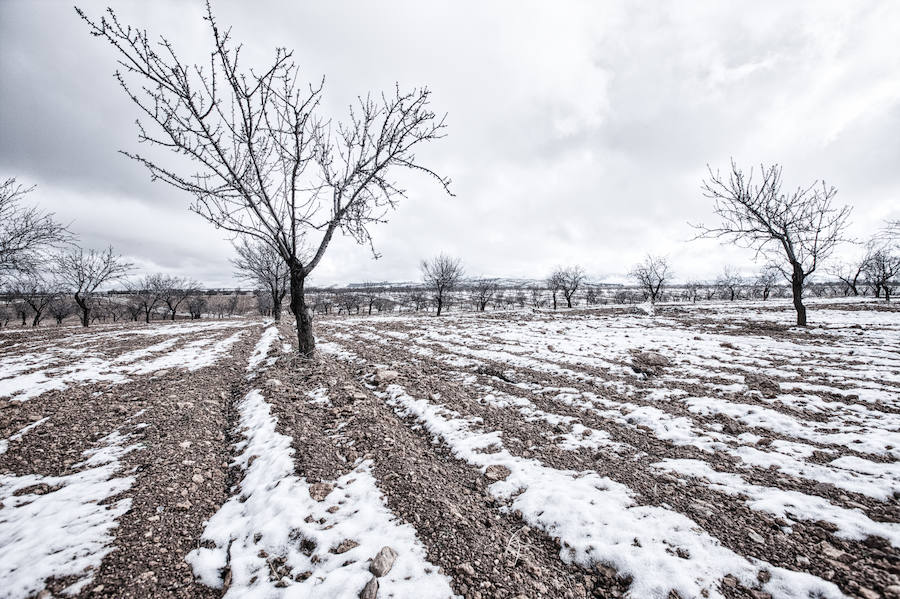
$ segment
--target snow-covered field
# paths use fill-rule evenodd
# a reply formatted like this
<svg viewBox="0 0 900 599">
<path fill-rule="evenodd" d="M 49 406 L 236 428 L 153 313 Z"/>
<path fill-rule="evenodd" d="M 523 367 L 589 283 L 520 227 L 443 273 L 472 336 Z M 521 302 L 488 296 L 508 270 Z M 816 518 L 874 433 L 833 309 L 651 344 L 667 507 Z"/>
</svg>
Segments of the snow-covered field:
<svg viewBox="0 0 900 599">
<path fill-rule="evenodd" d="M 302 362 L 286 349 L 290 323 L 226 321 L 10 336 L 0 350 L 0 597 L 28 597 L 37 594 L 99 596 L 355 597 L 533 597 L 732 598 L 900 597 L 900 311 L 858 301 L 813 305 L 810 328 L 794 328 L 787 304 L 747 303 L 449 315 L 334 318 L 316 322 L 320 359 Z"/>
<path fill-rule="evenodd" d="M 842 596 L 830 565 L 821 577 L 804 566 L 827 555 L 835 539 L 862 541 L 871 536 L 885 538 L 895 557 L 900 544 L 900 312 L 859 310 L 853 304 L 812 310 L 813 326 L 807 329 L 790 328 L 791 312 L 761 304 L 709 305 L 701 309 L 661 308 L 655 316 L 600 309 L 557 315 L 545 313 L 504 317 L 461 315 L 440 318 L 337 320 L 326 323 L 327 350 L 339 359 L 401 370 L 415 380 L 416 365 L 439 364 L 444 376 L 461 384 L 446 402 L 439 385 L 428 384 L 419 392 L 394 383 L 378 394 L 414 426 L 422 426 L 457 457 L 484 471 L 493 464 L 507 468 L 510 474 L 489 491 L 530 525 L 561 541 L 560 557 L 586 567 L 602 562 L 630 579 L 633 597 L 666 597 L 671 589 L 683 597 L 720 596 L 720 582 L 730 574 L 742 585 L 781 597 Z M 702 487 L 705 504 L 742 505 L 778 523 L 770 530 L 727 528 L 694 517 L 705 509 L 683 509 L 668 502 L 650 505 L 642 484 L 632 487 L 629 480 L 662 480 L 672 489 L 660 494 L 684 498 Z M 789 562 L 765 559 L 766 550 L 743 552 L 731 535 L 763 547 L 775 535 L 788 547 L 807 532 L 797 524 L 825 526 L 830 538 L 795 550 Z M 779 388 L 765 395 L 746 383 L 762 374 Z M 663 358 L 657 368 L 641 367 L 648 351 Z M 518 448 L 510 452 L 504 441 L 514 435 Z"/>
</svg>

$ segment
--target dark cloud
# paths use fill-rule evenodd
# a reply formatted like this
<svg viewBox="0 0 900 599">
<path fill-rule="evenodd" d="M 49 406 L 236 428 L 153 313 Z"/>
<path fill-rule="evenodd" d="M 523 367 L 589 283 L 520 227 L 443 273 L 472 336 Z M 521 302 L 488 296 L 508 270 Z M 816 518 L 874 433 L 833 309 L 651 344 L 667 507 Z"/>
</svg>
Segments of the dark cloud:
<svg viewBox="0 0 900 599">
<path fill-rule="evenodd" d="M 448 198 L 427 179 L 401 174 L 410 193 L 389 222 L 374 231 L 380 260 L 347 239 L 338 239 L 315 275 L 318 282 L 417 278 L 419 259 L 444 250 L 462 256 L 471 274 L 541 276 L 554 265 L 578 261 L 595 277 L 621 277 L 645 251 L 669 254 L 680 277 L 710 277 L 727 261 L 749 265 L 748 253 L 707 242 L 687 243 L 693 232 L 685 222 L 709 219 L 709 204 L 698 191 L 706 163 L 724 168 L 732 155 L 743 164 L 783 162 L 787 180 L 798 184 L 821 177 L 840 187 L 840 198 L 855 205 L 854 235 L 869 235 L 884 217 L 900 217 L 897 129 L 900 124 L 900 48 L 894 38 L 900 24 L 900 6 L 893 3 L 756 3 L 743 9 L 712 3 L 643 4 L 578 2 L 517 4 L 419 1 L 369 3 L 215 2 L 220 23 L 233 25 L 235 38 L 244 42 L 247 65 L 264 64 L 276 46 L 290 47 L 310 81 L 326 75 L 325 112 L 340 119 L 358 93 L 427 84 L 434 92 L 435 109 L 448 112 L 449 136 L 421 153 L 421 158 L 453 178 L 456 198 Z M 9 0 L 0 3 L 0 171 L 40 185 L 34 198 L 67 219 L 91 245 L 112 243 L 143 267 L 194 276 L 214 285 L 231 281 L 229 244 L 212 227 L 186 209 L 191 199 L 149 179 L 145 171 L 116 152 L 136 148 L 135 111 L 112 78 L 116 60 L 110 48 L 90 36 L 68 3 Z M 168 36 L 186 56 L 201 61 L 208 42 L 199 2 L 113 2 L 122 20 Z M 106 3 L 91 1 L 83 8 L 98 16 Z"/>
</svg>

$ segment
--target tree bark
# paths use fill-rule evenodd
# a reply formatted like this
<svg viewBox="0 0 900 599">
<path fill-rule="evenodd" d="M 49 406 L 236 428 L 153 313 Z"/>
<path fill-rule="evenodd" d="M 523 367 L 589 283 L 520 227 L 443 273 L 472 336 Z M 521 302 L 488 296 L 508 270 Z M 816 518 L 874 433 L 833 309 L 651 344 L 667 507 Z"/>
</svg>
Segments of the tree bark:
<svg viewBox="0 0 900 599">
<path fill-rule="evenodd" d="M 283 301 L 279 298 L 276 299 L 277 295 L 273 295 L 273 306 L 272 311 L 275 322 L 280 322 L 281 318 L 282 302 Z"/>
<path fill-rule="evenodd" d="M 442 294 L 439 294 L 437 300 L 437 311 L 436 316 L 440 316 L 442 309 L 443 301 Z"/>
<path fill-rule="evenodd" d="M 804 275 L 801 265 L 794 263 L 793 268 L 791 284 L 792 288 L 793 302 L 797 315 L 797 326 L 807 326 L 806 306 L 803 305 L 802 298 Z"/>
<path fill-rule="evenodd" d="M 292 261 L 289 265 L 290 271 L 290 289 L 291 293 L 290 308 L 295 317 L 296 321 L 299 353 L 304 357 L 313 358 L 315 351 L 315 340 L 313 334 L 312 318 L 307 308 L 304 295 L 305 273 L 301 264 Z"/>
</svg>

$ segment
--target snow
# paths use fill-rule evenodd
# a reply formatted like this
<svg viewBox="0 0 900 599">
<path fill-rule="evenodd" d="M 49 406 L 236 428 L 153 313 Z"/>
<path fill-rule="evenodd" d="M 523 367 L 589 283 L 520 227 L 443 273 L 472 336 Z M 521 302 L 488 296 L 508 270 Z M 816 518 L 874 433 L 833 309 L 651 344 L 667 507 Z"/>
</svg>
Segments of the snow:
<svg viewBox="0 0 900 599">
<path fill-rule="evenodd" d="M 828 598 L 844 596 L 833 584 L 811 575 L 774 567 L 761 561 L 744 558 L 728 549 L 682 514 L 662 507 L 637 505 L 633 494 L 626 486 L 592 472 L 574 472 L 547 467 L 537 460 L 514 456 L 504 449 L 500 432 L 478 431 L 474 420 L 461 418 L 458 414 L 426 400 L 412 398 L 400 385 L 388 385 L 384 398 L 400 415 L 413 417 L 431 433 L 449 446 L 455 456 L 485 470 L 489 465 L 499 464 L 511 469 L 509 477 L 490 486 L 489 490 L 496 498 L 509 502 L 508 509 L 520 511 L 525 522 L 562 541 L 561 559 L 589 568 L 598 562 L 610 565 L 622 575 L 633 577 L 628 596 L 636 598 L 666 598 L 673 589 L 684 597 L 721 597 L 718 584 L 725 575 L 732 574 L 744 585 L 752 588 L 760 586 L 757 576 L 760 570 L 767 570 L 772 578 L 761 587 L 777 597 L 805 599 L 813 595 Z M 482 450 L 494 448 L 490 455 Z"/>
<path fill-rule="evenodd" d="M 210 366 L 230 354 L 234 345 L 244 334 L 245 323 L 211 323 L 207 324 L 160 325 L 117 331 L 101 331 L 80 333 L 67 340 L 65 346 L 58 346 L 59 340 L 54 339 L 32 342 L 25 351 L 0 353 L 0 398 L 9 398 L 15 401 L 26 401 L 52 390 L 62 390 L 71 385 L 102 382 L 117 384 L 129 382 L 133 376 L 150 374 L 161 370 L 180 369 L 190 372 Z M 151 342 L 146 346 L 111 355 L 117 343 L 123 341 Z M 240 329 L 225 338 L 221 335 L 236 328 Z M 168 335 L 162 342 L 154 340 L 161 335 Z M 190 340 L 178 345 L 187 336 Z"/>
<path fill-rule="evenodd" d="M 386 545 L 399 554 L 390 572 L 379 579 L 379 598 L 440 599 L 454 596 L 447 577 L 427 561 L 425 549 L 410 525 L 399 521 L 387 507 L 373 474 L 371 461 L 359 461 L 350 472 L 332 482 L 334 488 L 321 503 L 310 496 L 310 482 L 296 475 L 291 438 L 277 432 L 277 420 L 260 390 L 251 390 L 237 406 L 242 439 L 235 447 L 240 452 L 234 464 L 243 474 L 234 494 L 205 524 L 200 546 L 186 556 L 197 578 L 208 587 L 222 588 L 225 568 L 231 568 L 231 581 L 224 597 L 321 597 L 355 599 L 373 575 L 368 571 L 369 561 Z M 275 337 L 266 329 L 253 356 L 264 356 Z M 326 388 L 310 392 L 311 402 L 330 404 Z M 291 573 L 284 576 L 274 574 L 273 560 L 282 560 Z M 359 544 L 340 554 L 330 551 L 349 539 Z M 251 358 L 252 371 L 260 368 L 261 358 Z"/>
<path fill-rule="evenodd" d="M 61 476 L 21 475 L 0 475 L 0 588 L 4 597 L 12 599 L 28 597 L 42 590 L 47 578 L 72 576 L 76 579 L 64 592 L 69 595 L 77 593 L 90 583 L 103 558 L 112 550 L 113 532 L 117 525 L 117 519 L 129 509 L 131 500 L 127 498 L 104 502 L 128 490 L 134 482 L 133 476 L 120 476 L 120 458 L 139 446 L 127 444 L 131 436 L 114 432 L 101 439 L 99 446 L 85 452 L 86 460 L 74 466 L 75 472 Z M 36 485 L 46 485 L 51 489 L 43 495 L 27 491 Z"/>
<path fill-rule="evenodd" d="M 9 443 L 21 440 L 25 434 L 48 421 L 50 417 L 44 417 L 24 427 L 9 437 L 8 439 L 0 440 L 0 455 L 4 454 L 8 449 Z"/>
<path fill-rule="evenodd" d="M 291 438 L 276 432 L 276 420 L 260 391 L 252 390 L 239 404 L 240 425 L 244 438 L 238 445 L 241 452 L 236 461 L 243 474 L 238 490 L 206 524 L 201 540 L 214 547 L 200 547 L 186 556 L 199 580 L 212 588 L 222 588 L 222 572 L 230 564 L 232 577 L 225 597 L 355 597 L 372 576 L 368 571 L 368 561 L 384 546 L 390 546 L 399 554 L 392 570 L 379 580 L 379 597 L 412 598 L 444 598 L 453 596 L 448 580 L 425 559 L 425 551 L 410 525 L 399 522 L 386 506 L 367 461 L 361 462 L 350 472 L 334 482 L 335 488 L 322 503 L 311 498 L 307 481 L 295 475 Z M 271 575 L 269 559 L 260 556 L 262 550 L 270 558 L 283 557 L 292 575 L 281 579 L 286 586 L 276 588 L 279 579 Z M 360 544 L 341 555 L 328 551 L 349 539 Z M 294 575 L 309 572 L 306 580 L 294 580 Z"/>
<path fill-rule="evenodd" d="M 265 330 L 254 348 L 253 352 L 250 357 L 247 369 L 251 373 L 259 368 L 268 355 L 271 350 L 273 345 L 280 337 L 277 326 L 270 324 L 264 329 Z M 267 365 L 271 365 L 277 357 L 267 361 Z"/>
<path fill-rule="evenodd" d="M 900 523 L 880 522 L 871 521 L 860 509 L 847 509 L 835 506 L 824 498 L 813 496 L 798 492 L 751 484 L 736 474 L 716 471 L 707 463 L 699 460 L 683 459 L 667 459 L 654 465 L 662 470 L 706 480 L 711 488 L 729 495 L 746 495 L 748 506 L 752 509 L 767 512 L 787 520 L 791 519 L 816 521 L 823 520 L 834 524 L 838 529 L 836 535 L 844 539 L 863 540 L 869 536 L 878 536 L 888 539 L 894 547 L 900 547 Z"/>
</svg>

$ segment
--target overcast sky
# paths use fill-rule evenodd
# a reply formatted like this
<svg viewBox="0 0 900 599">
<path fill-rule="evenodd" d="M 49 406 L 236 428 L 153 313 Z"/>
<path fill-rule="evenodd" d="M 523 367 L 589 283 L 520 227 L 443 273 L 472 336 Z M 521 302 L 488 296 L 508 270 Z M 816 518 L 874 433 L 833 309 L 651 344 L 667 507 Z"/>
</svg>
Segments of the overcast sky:
<svg viewBox="0 0 900 599">
<path fill-rule="evenodd" d="M 853 205 L 853 236 L 868 237 L 887 219 L 900 217 L 900 2 L 645 2 L 237 2 L 218 0 L 213 5 L 221 25 L 230 24 L 252 64 L 263 65 L 276 46 L 291 48 L 309 81 L 326 76 L 324 113 L 341 120 L 356 95 L 390 88 L 428 85 L 433 91 L 433 109 L 448 113 L 448 136 L 419 154 L 422 161 L 453 180 L 454 199 L 426 178 L 408 178 L 409 198 L 373 233 L 380 260 L 347 238 L 335 241 L 313 277 L 314 284 L 419 278 L 418 261 L 442 251 L 462 258 L 469 275 L 543 278 L 554 265 L 581 264 L 593 280 L 619 280 L 644 253 L 667 254 L 679 279 L 713 278 L 727 262 L 749 274 L 755 270 L 748 253 L 710 241 L 693 241 L 688 221 L 712 221 L 710 203 L 699 191 L 707 163 L 726 169 L 731 155 L 742 165 L 779 162 L 790 187 L 822 178 L 839 189 L 838 200 Z M 143 269 L 192 276 L 211 286 L 232 285 L 231 246 L 210 224 L 187 210 L 191 197 L 150 179 L 146 171 L 116 151 L 136 148 L 136 109 L 116 85 L 113 48 L 90 36 L 68 1 L 0 0 L 0 176 L 39 186 L 31 197 L 70 225 L 88 247 L 111 244 Z M 111 2 L 121 20 L 169 37 L 186 57 L 202 58 L 210 46 L 199 2 Z M 84 1 L 78 4 L 95 17 L 109 2 Z"/>
</svg>

